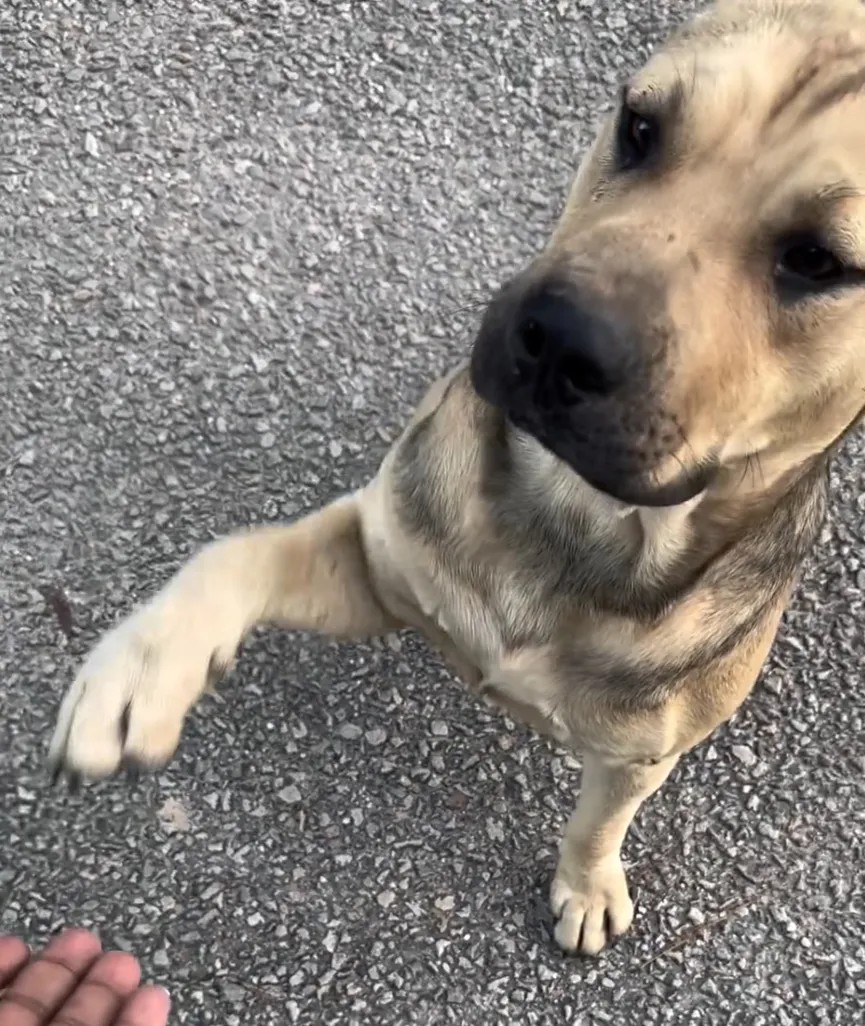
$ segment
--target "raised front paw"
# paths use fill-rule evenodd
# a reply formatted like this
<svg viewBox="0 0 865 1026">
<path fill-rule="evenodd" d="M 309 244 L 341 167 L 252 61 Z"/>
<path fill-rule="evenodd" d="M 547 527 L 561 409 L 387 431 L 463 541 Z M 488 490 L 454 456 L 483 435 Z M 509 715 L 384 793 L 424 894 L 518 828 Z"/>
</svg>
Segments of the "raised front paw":
<svg viewBox="0 0 865 1026">
<path fill-rule="evenodd" d="M 148 604 L 104 636 L 90 654 L 62 702 L 48 757 L 56 775 L 65 772 L 74 780 L 80 777 L 98 778 L 113 774 L 120 766 L 153 767 L 166 763 L 178 745 L 185 716 L 212 678 L 231 666 L 239 638 L 220 629 L 219 617 L 209 616 L 202 605 L 166 594 Z"/>
<path fill-rule="evenodd" d="M 629 893 L 624 869 L 618 855 L 584 868 L 577 860 L 563 855 L 559 863 L 551 890 L 552 911 L 558 920 L 555 931 L 556 942 L 567 952 L 596 956 L 615 937 L 627 931 L 633 919 L 634 909 Z"/>
</svg>

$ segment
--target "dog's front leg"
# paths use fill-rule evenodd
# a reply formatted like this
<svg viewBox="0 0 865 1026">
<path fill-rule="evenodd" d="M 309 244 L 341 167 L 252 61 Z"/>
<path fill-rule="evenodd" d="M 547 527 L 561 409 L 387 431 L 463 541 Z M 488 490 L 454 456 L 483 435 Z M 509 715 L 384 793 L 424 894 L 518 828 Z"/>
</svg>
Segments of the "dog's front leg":
<svg viewBox="0 0 865 1026">
<path fill-rule="evenodd" d="M 361 532 L 359 496 L 349 496 L 289 525 L 255 529 L 216 541 L 193 557 L 157 595 L 106 635 L 92 651 L 62 703 L 50 751 L 52 764 L 73 774 L 97 778 L 114 772 L 124 761 L 156 766 L 169 758 L 178 744 L 185 716 L 213 677 L 231 665 L 242 637 L 258 623 L 272 623 L 344 637 L 368 636 L 401 626 L 383 607 L 370 577 Z"/>
<path fill-rule="evenodd" d="M 566 829 L 558 865 L 551 892 L 551 904 L 558 921 L 555 933 L 557 942 L 566 951 L 597 955 L 613 937 L 625 932 L 633 920 L 633 907 L 620 854 L 625 835 L 640 805 L 661 786 L 677 762 L 678 754 L 655 763 L 615 761 L 593 752 L 584 756 L 580 799 Z"/>
</svg>

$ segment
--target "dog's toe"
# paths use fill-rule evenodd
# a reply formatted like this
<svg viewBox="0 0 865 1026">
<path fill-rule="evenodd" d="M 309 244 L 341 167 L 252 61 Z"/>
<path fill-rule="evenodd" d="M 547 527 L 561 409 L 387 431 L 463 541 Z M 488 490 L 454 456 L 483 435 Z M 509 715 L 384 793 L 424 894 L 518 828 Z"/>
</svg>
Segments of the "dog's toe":
<svg viewBox="0 0 865 1026">
<path fill-rule="evenodd" d="M 573 866 L 559 867 L 551 889 L 551 907 L 558 920 L 555 930 L 555 938 L 560 947 L 567 952 L 585 955 L 597 955 L 616 937 L 626 932 L 632 923 L 634 911 L 621 861 L 617 859 L 590 869 Z"/>
</svg>

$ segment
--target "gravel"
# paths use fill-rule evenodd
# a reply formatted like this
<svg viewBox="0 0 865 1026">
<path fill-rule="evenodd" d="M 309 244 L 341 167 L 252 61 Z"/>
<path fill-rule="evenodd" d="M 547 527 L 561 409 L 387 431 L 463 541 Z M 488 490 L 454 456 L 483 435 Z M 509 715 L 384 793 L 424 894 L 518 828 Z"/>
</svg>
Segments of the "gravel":
<svg viewBox="0 0 865 1026">
<path fill-rule="evenodd" d="M 545 892 L 577 781 L 573 760 L 466 698 L 435 657 L 410 635 L 366 645 L 336 645 L 307 635 L 257 634 L 227 682 L 191 718 L 179 757 L 164 771 L 135 785 L 112 780 L 70 796 L 48 789 L 42 761 L 58 699 L 90 643 L 206 540 L 235 526 L 295 516 L 366 480 L 429 379 L 467 351 L 483 297 L 541 246 L 599 110 L 607 109 L 620 79 L 691 4 L 481 0 L 126 0 L 112 3 L 6 0 L 0 7 L 0 637 L 0 926 L 38 942 L 67 921 L 97 928 L 105 942 L 140 954 L 146 974 L 171 987 L 177 1023 L 259 1026 L 272 1023 L 394 1024 L 853 1023 L 865 1003 L 863 629 L 862 437 L 853 439 L 837 462 L 834 516 L 805 575 L 758 690 L 735 721 L 694 752 L 638 818 L 626 850 L 639 910 L 634 932 L 598 961 L 565 960 L 553 946 Z"/>
</svg>

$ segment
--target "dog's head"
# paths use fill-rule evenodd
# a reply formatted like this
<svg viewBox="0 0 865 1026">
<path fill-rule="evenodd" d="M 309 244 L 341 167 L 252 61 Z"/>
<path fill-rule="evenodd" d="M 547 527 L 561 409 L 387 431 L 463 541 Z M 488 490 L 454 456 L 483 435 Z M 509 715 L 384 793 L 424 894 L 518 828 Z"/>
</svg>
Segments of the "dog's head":
<svg viewBox="0 0 865 1026">
<path fill-rule="evenodd" d="M 621 103 L 581 165 L 560 222 L 546 248 L 527 270 L 505 286 L 489 306 L 472 355 L 472 379 L 477 391 L 594 486 L 628 504 L 654 506 L 682 503 L 752 461 L 779 473 L 829 449 L 865 407 L 865 5 L 853 0 L 729 0 L 718 4 L 671 40 L 622 90 Z"/>
</svg>

